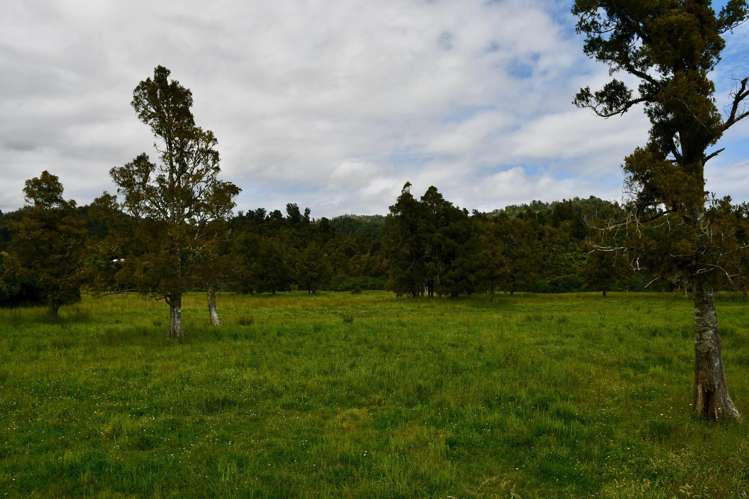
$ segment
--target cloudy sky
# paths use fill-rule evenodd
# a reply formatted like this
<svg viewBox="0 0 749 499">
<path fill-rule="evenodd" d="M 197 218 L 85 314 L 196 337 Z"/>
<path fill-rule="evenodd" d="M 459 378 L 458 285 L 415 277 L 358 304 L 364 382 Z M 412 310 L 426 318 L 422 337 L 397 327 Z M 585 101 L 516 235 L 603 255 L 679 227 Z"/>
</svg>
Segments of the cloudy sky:
<svg viewBox="0 0 749 499">
<path fill-rule="evenodd" d="M 597 86 L 608 78 L 606 68 L 584 59 L 567 0 L 243 0 L 162 2 L 151 0 L 3 0 L 0 36 L 0 210 L 21 207 L 23 181 L 47 169 L 61 177 L 68 195 L 85 204 L 104 190 L 113 190 L 107 171 L 150 149 L 153 139 L 129 106 L 133 87 L 159 64 L 171 68 L 173 76 L 194 92 L 196 121 L 218 135 L 224 174 L 243 188 L 239 208 L 282 208 L 288 201 L 312 208 L 313 216 L 384 213 L 407 180 L 419 193 L 432 183 L 460 206 L 485 210 L 535 199 L 551 200 L 592 194 L 620 200 L 622 191 L 621 160 L 634 146 L 645 142 L 647 125 L 639 109 L 620 119 L 601 120 L 570 105 L 579 86 Z M 709 166 L 710 188 L 743 201 L 749 199 L 749 120 L 723 139 L 728 151 Z M 718 73 L 721 109 L 726 109 L 730 90 L 738 78 L 749 75 L 749 26 L 744 25 L 729 37 L 729 48 Z"/>
</svg>

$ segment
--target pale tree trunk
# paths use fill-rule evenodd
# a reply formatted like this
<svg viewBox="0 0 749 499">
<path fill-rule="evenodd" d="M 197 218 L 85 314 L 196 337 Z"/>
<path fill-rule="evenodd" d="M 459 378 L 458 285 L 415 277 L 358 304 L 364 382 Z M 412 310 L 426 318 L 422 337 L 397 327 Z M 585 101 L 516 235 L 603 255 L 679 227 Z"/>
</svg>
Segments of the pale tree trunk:
<svg viewBox="0 0 749 499">
<path fill-rule="evenodd" d="M 182 298 L 181 294 L 174 294 L 169 297 L 170 315 L 170 337 L 181 339 L 183 338 L 182 319 Z"/>
<path fill-rule="evenodd" d="M 220 326 L 220 320 L 219 315 L 217 310 L 216 295 L 216 291 L 212 287 L 208 289 L 208 306 L 211 324 L 213 326 Z"/>
<path fill-rule="evenodd" d="M 721 348 L 714 294 L 712 287 L 698 276 L 694 284 L 694 303 L 696 328 L 694 406 L 697 415 L 706 419 L 715 421 L 727 419 L 740 419 L 740 414 L 736 408 L 729 394 L 726 382 L 724 368 L 721 356 Z"/>
</svg>

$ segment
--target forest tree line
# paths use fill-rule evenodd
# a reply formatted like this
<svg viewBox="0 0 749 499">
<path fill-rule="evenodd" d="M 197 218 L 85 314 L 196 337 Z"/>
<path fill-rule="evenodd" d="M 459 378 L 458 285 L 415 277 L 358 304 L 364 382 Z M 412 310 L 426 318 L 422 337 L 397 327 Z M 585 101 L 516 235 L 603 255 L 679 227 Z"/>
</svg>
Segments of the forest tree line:
<svg viewBox="0 0 749 499">
<path fill-rule="evenodd" d="M 352 291 L 387 289 L 404 296 L 456 296 L 483 293 L 611 291 L 675 290 L 681 283 L 659 279 L 645 268 L 637 268 L 637 256 L 617 250 L 615 224 L 628 216 L 624 206 L 594 197 L 546 203 L 538 201 L 485 213 L 463 209 L 446 200 L 434 186 L 419 197 L 414 195 L 408 183 L 386 216 L 345 216 L 313 219 L 310 211 L 290 202 L 284 211 L 259 209 L 239 212 L 227 219 L 207 269 L 196 273 L 189 289 L 206 291 L 209 285 L 215 290 L 245 293 L 274 293 L 300 289 L 311 294 L 319 290 Z M 49 198 L 42 209 L 27 206 L 13 212 L 0 213 L 0 303 L 4 306 L 48 304 L 53 299 L 63 305 L 80 299 L 81 288 L 96 292 L 122 292 L 138 290 L 138 271 L 127 265 L 128 259 L 142 249 L 137 242 L 148 228 L 119 208 L 113 196 L 103 195 L 84 207 L 62 198 L 62 185 L 56 191 L 47 187 L 46 191 L 35 195 Z M 739 229 L 740 244 L 749 244 L 749 206 L 728 204 L 726 208 Z M 722 289 L 746 291 L 749 282 L 742 273 L 724 278 Z M 30 183 L 59 182 L 46 173 Z M 736 253 L 742 260 L 737 266 L 749 269 L 749 259 L 741 252 Z"/>
</svg>

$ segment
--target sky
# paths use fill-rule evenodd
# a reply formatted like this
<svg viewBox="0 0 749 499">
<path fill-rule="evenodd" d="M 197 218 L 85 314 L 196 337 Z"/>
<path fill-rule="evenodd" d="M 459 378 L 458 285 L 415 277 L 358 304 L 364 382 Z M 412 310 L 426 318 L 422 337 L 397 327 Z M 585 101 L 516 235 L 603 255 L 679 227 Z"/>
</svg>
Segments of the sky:
<svg viewBox="0 0 749 499">
<path fill-rule="evenodd" d="M 163 2 L 136 0 L 3 0 L 0 38 L 0 210 L 7 211 L 23 206 L 22 183 L 46 169 L 62 178 L 66 196 L 85 204 L 104 191 L 115 192 L 108 170 L 128 162 L 142 152 L 153 153 L 153 137 L 131 109 L 132 89 L 160 64 L 170 68 L 173 77 L 192 90 L 197 124 L 214 131 L 219 141 L 223 176 L 242 187 L 237 209 L 282 208 L 290 201 L 311 209 L 313 216 L 386 213 L 407 180 L 417 195 L 433 184 L 458 206 L 488 211 L 511 204 L 592 195 L 619 201 L 623 195 L 622 158 L 646 141 L 648 124 L 639 108 L 618 119 L 603 120 L 570 104 L 580 86 L 598 87 L 608 79 L 608 68 L 584 57 L 567 0 L 235 0 Z M 739 201 L 749 201 L 749 122 L 732 129 L 719 145 L 728 149 L 708 167 L 708 188 Z M 716 74 L 720 110 L 728 110 L 731 89 L 749 72 L 749 24 L 728 35 L 728 47 Z"/>
</svg>

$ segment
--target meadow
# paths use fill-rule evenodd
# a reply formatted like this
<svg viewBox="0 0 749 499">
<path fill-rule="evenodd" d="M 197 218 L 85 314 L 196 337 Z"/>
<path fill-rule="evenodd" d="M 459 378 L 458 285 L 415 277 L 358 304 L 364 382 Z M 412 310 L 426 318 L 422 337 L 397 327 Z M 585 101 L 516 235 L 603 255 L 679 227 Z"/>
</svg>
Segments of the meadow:
<svg viewBox="0 0 749 499">
<path fill-rule="evenodd" d="M 386 292 L 243 296 L 226 294 L 218 297 L 223 326 L 209 327 L 204 294 L 190 294 L 185 307 L 186 338 L 181 344 L 167 338 L 167 306 L 135 295 L 86 297 L 80 305 L 63 308 L 61 320 L 49 321 L 41 309 L 0 310 L 0 495 L 14 497 L 553 497 L 749 497 L 749 425 L 745 424 L 710 425 L 690 415 L 693 360 L 692 315 L 689 299 L 671 294 L 555 295 L 502 295 L 455 299 L 398 299 Z M 740 411 L 749 415 L 749 303 L 723 298 L 719 305 L 729 384 Z"/>
</svg>

